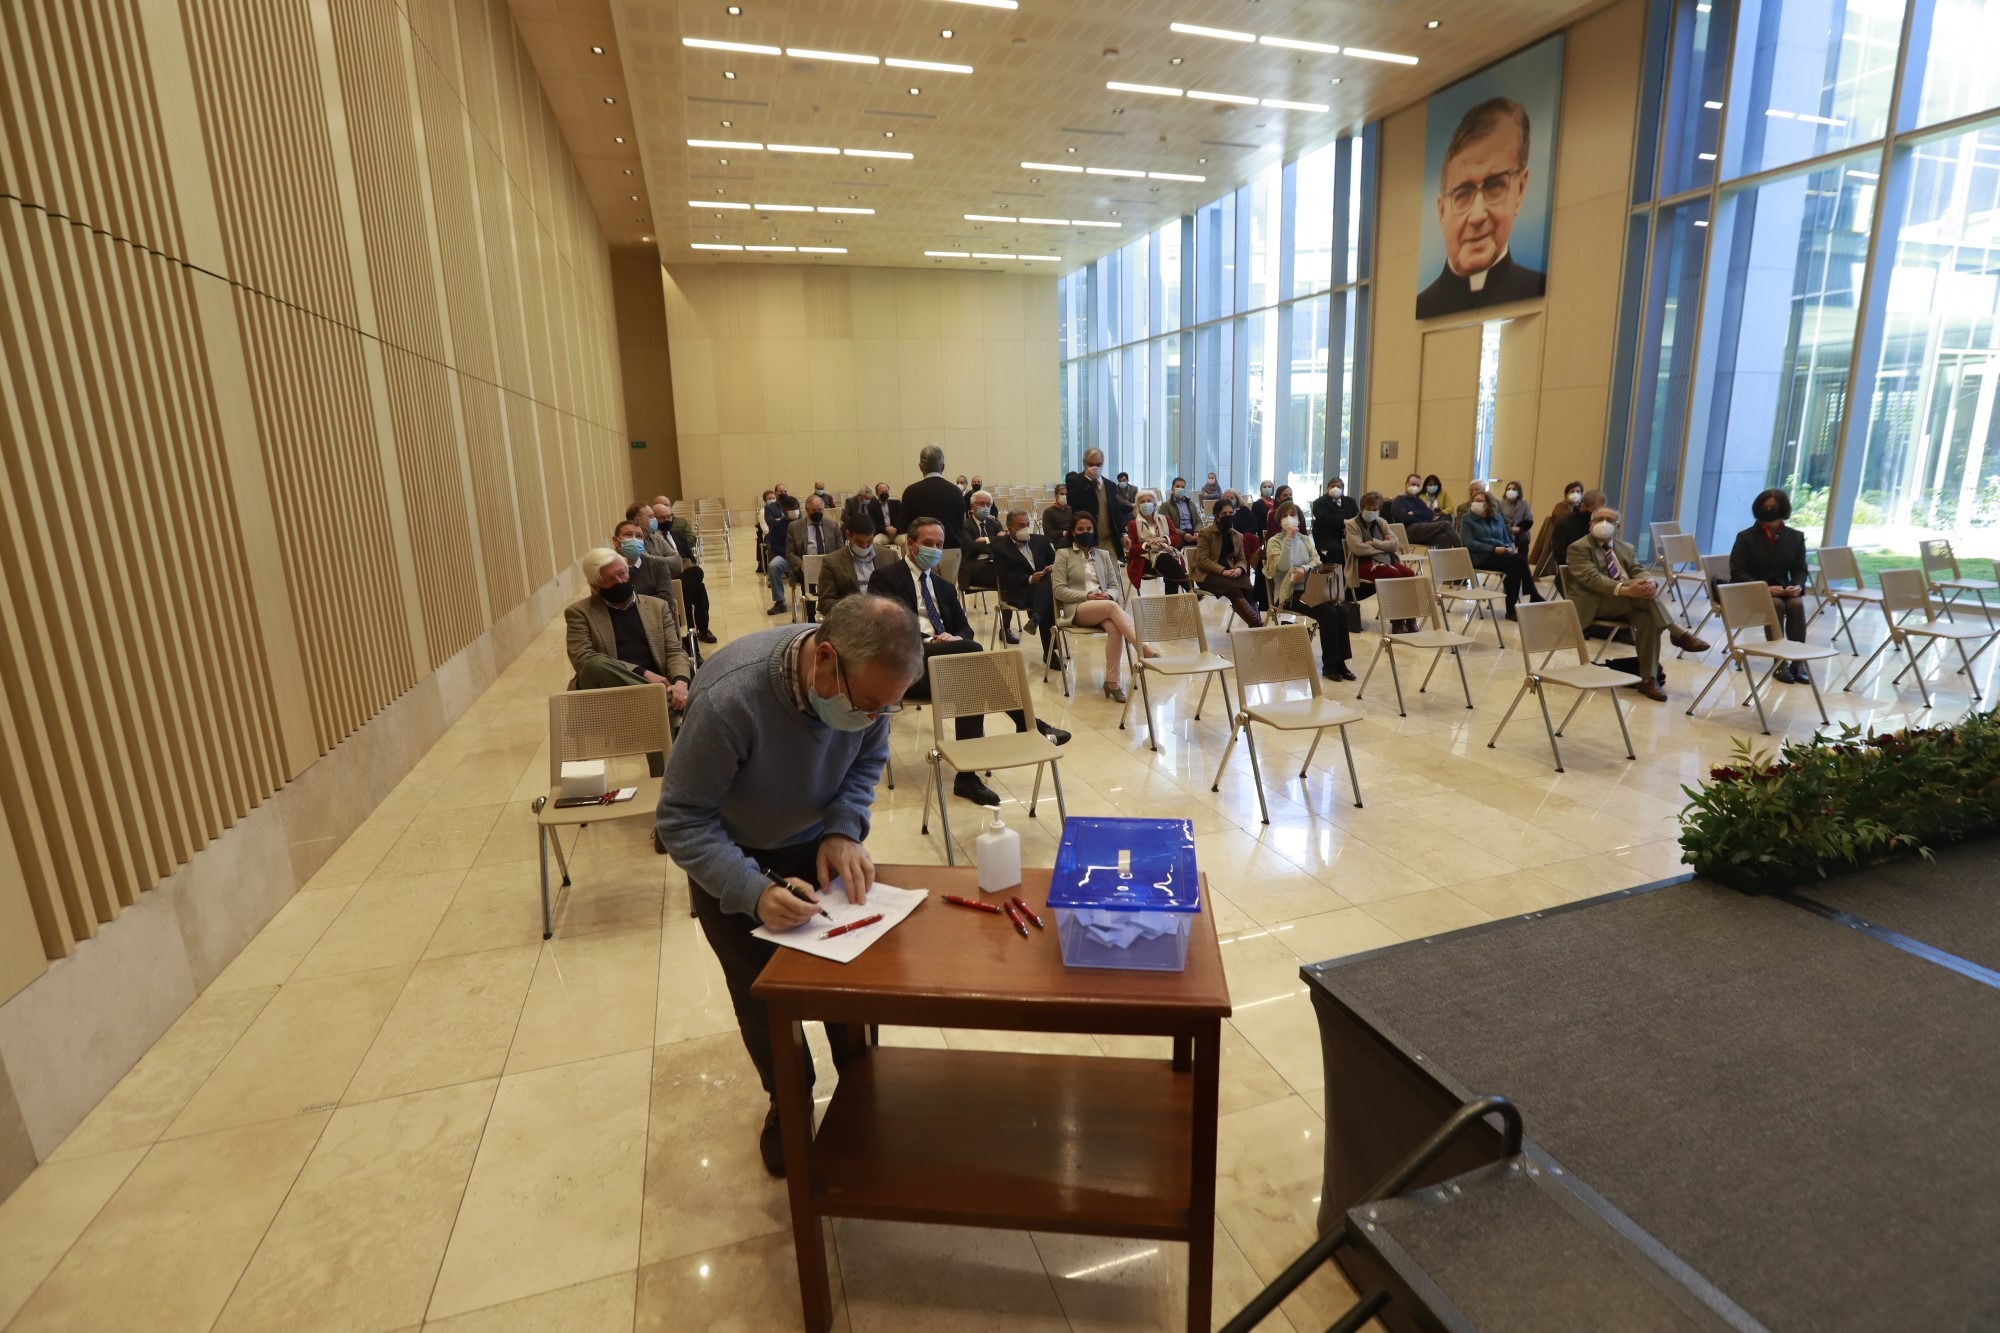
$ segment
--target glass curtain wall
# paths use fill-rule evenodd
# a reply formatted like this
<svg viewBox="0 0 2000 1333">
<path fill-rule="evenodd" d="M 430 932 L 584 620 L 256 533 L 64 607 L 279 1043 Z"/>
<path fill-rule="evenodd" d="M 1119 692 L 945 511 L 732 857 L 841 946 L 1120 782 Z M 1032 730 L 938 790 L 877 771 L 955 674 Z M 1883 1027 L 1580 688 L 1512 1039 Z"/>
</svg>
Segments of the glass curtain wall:
<svg viewBox="0 0 2000 1333">
<path fill-rule="evenodd" d="M 1062 435 L 1065 468 L 1075 468 L 1089 446 L 1105 449 L 1107 472 L 1129 471 L 1137 484 L 1161 489 L 1178 474 L 1198 489 L 1211 470 L 1223 484 L 1252 492 L 1264 478 L 1314 494 L 1329 469 L 1346 471 L 1362 427 L 1357 391 L 1365 382 L 1362 341 L 1367 325 L 1370 237 L 1375 142 L 1373 126 L 1289 163 L 1272 166 L 1250 183 L 1059 279 Z"/>
<path fill-rule="evenodd" d="M 1708 551 L 1726 550 L 1765 487 L 1785 487 L 1810 544 L 1853 545 L 1870 566 L 1916 565 L 1920 540 L 1947 537 L 1959 557 L 2000 557 L 2000 116 L 2000 0 L 1657 0 L 1648 61 L 1666 70 L 1656 100 L 1643 108 L 1642 177 L 1635 182 L 1616 390 L 1606 457 L 1633 535 L 1645 537 L 1650 521 L 1677 520 Z"/>
</svg>

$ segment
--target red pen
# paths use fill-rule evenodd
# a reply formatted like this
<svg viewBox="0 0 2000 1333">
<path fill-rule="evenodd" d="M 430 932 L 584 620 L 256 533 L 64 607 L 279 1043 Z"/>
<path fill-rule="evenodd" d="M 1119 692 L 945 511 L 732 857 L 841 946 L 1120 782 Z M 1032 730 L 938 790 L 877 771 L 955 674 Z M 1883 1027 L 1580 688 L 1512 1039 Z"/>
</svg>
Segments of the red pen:
<svg viewBox="0 0 2000 1333">
<path fill-rule="evenodd" d="M 1024 939 L 1028 936 L 1027 926 L 1016 912 L 1012 904 L 1008 902 L 1005 906 L 1006 914 L 1014 927 Z"/>
<path fill-rule="evenodd" d="M 1045 929 L 1043 921 L 1018 895 L 1011 897 L 1012 904 L 1039 930 Z"/>
<path fill-rule="evenodd" d="M 943 900 L 951 905 L 992 914 L 1001 914 L 1001 909 L 989 903 L 970 900 L 958 895 L 944 895 Z"/>
<path fill-rule="evenodd" d="M 820 938 L 829 939 L 879 922 L 884 919 L 883 914 L 878 913 L 837 927 L 824 933 Z"/>
</svg>

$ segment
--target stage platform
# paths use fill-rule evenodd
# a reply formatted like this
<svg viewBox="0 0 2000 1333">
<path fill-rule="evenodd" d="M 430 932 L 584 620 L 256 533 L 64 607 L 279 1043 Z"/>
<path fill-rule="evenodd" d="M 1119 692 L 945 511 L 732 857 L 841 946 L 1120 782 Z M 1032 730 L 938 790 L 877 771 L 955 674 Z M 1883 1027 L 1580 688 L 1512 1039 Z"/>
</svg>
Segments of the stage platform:
<svg viewBox="0 0 2000 1333">
<path fill-rule="evenodd" d="M 1464 1100 L 1491 1093 L 1510 1097 L 1524 1114 L 1528 1145 L 1513 1182 L 1421 1198 L 1432 1215 L 1406 1202 L 1379 1222 L 1398 1249 L 1344 1250 L 1341 1262 L 1359 1287 L 1391 1268 L 1407 1291 L 1383 1319 L 1394 1328 L 1593 1329 L 1705 1327 L 1916 1330 L 2000 1330 L 2000 975 L 2000 843 L 1986 843 L 1820 885 L 1791 899 L 1751 898 L 1699 879 L 1624 893 L 1305 968 L 1325 1040 L 1327 1119 L 1326 1228 Z M 1497 1157 L 1498 1134 L 1461 1146 L 1424 1183 L 1456 1177 Z M 1416 1317 L 1411 1275 L 1433 1283 L 1442 1314 Z"/>
</svg>

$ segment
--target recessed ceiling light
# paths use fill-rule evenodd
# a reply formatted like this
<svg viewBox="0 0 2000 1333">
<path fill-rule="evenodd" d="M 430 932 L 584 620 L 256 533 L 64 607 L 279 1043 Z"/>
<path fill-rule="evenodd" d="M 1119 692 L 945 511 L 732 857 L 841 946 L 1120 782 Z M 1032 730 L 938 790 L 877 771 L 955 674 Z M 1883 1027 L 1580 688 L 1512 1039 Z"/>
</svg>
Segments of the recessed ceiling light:
<svg viewBox="0 0 2000 1333">
<path fill-rule="evenodd" d="M 725 128 L 733 128 L 733 123 L 729 120 L 724 120 L 720 121 L 720 127 Z"/>
<path fill-rule="evenodd" d="M 1092 175 L 1134 178 L 1144 178 L 1146 174 L 1143 170 L 1116 168 L 1090 167 L 1085 169 L 1087 173 Z"/>
<path fill-rule="evenodd" d="M 1323 54 L 1340 54 L 1342 49 L 1339 45 L 1266 35 L 1258 39 L 1260 44 L 1279 48 L 1306 51 Z"/>
<path fill-rule="evenodd" d="M 634 174 L 633 169 L 627 168 L 623 170 L 623 174 L 629 176 Z"/>
<path fill-rule="evenodd" d="M 593 45 L 589 48 L 594 55 L 605 55 L 605 48 L 600 45 Z"/>
<path fill-rule="evenodd" d="M 729 165 L 729 159 L 725 158 L 718 158 L 718 164 L 725 166 Z"/>
<path fill-rule="evenodd" d="M 1147 176 L 1151 179 L 1198 183 L 1205 182 L 1206 178 L 1200 175 L 1178 173 L 1148 172 Z"/>
<path fill-rule="evenodd" d="M 1182 57 L 1172 57 L 1170 63 L 1175 66 L 1181 66 L 1184 62 Z"/>
<path fill-rule="evenodd" d="M 727 141 L 707 139 L 690 139 L 685 141 L 689 147 L 752 151 L 761 150 L 764 146 L 759 143 L 739 141 Z"/>
<path fill-rule="evenodd" d="M 640 196 L 635 194 L 630 196 L 630 199 L 635 202 L 639 201 Z"/>
<path fill-rule="evenodd" d="M 624 136 L 614 136 L 614 142 L 621 145 L 625 143 L 626 141 Z"/>
<path fill-rule="evenodd" d="M 1114 217 L 1119 216 L 1118 210 L 1111 210 L 1109 215 Z"/>
<path fill-rule="evenodd" d="M 892 131 L 885 131 L 883 136 L 887 139 L 893 139 L 896 134 Z"/>
<path fill-rule="evenodd" d="M 782 144 L 771 144 L 768 151 L 823 155 L 838 155 L 839 150 L 831 147 Z"/>
<path fill-rule="evenodd" d="M 813 212 L 812 206 L 808 205 L 765 203 L 756 203 L 755 208 L 760 211 L 779 212 Z"/>
<path fill-rule="evenodd" d="M 651 242 L 654 238 L 650 235 L 642 235 L 641 240 L 644 242 Z"/>
<path fill-rule="evenodd" d="M 1343 54 L 1350 57 L 1413 66 L 1419 63 L 1418 58 L 1414 56 L 1356 48 L 1351 46 L 1344 49 Z"/>
<path fill-rule="evenodd" d="M 1258 98 L 1244 95 L 1197 90 L 1188 90 L 1185 95 L 1191 99 L 1211 101 L 1241 105 L 1258 105 Z"/>
<path fill-rule="evenodd" d="M 1207 164 L 1208 160 L 1206 157 L 1198 158 L 1198 164 Z"/>
<path fill-rule="evenodd" d="M 917 87 L 910 87 L 908 90 L 909 95 L 915 96 L 921 94 L 921 89 Z"/>
<path fill-rule="evenodd" d="M 829 254 L 844 254 L 848 252 L 845 248 L 837 247 L 801 246 L 797 248 L 800 253 Z"/>
<path fill-rule="evenodd" d="M 902 160 L 912 160 L 914 155 L 908 152 L 893 150 L 874 150 L 844 149 L 844 154 L 849 156 L 879 158 L 886 158 Z"/>
<path fill-rule="evenodd" d="M 742 12 L 741 6 L 732 5 L 727 7 L 726 12 L 731 16 L 740 16 Z"/>
<path fill-rule="evenodd" d="M 744 247 L 734 244 L 692 243 L 690 248 L 694 249 L 718 251 L 741 251 Z"/>
<path fill-rule="evenodd" d="M 951 29 L 942 29 L 940 35 L 942 38 L 948 40 L 953 38 L 955 32 Z"/>
<path fill-rule="evenodd" d="M 1029 183 L 1039 184 L 1041 179 L 1037 177 L 1038 178 L 1031 178 Z"/>
<path fill-rule="evenodd" d="M 1329 85 L 1339 85 L 1342 81 L 1340 77 L 1333 77 L 1329 79 Z"/>
<path fill-rule="evenodd" d="M 1441 20 L 1434 19 L 1426 22 L 1425 26 L 1427 30 L 1438 30 L 1441 26 Z"/>
<path fill-rule="evenodd" d="M 858 196 L 850 193 L 847 197 L 851 200 L 855 200 Z"/>
<path fill-rule="evenodd" d="M 734 80 L 738 75 L 733 71 L 724 70 L 724 76 L 726 80 Z"/>
<path fill-rule="evenodd" d="M 1170 24 L 1170 30 L 1177 33 L 1215 38 L 1243 43 L 1253 43 L 1257 40 L 1254 34 L 1232 30 L 1175 22 Z"/>
<path fill-rule="evenodd" d="M 1066 148 L 1066 152 L 1070 154 L 1075 154 L 1078 150 L 1074 146 Z"/>
<path fill-rule="evenodd" d="M 603 104 L 608 105 L 615 105 L 617 100 L 613 97 L 607 96 L 602 99 Z"/>
</svg>

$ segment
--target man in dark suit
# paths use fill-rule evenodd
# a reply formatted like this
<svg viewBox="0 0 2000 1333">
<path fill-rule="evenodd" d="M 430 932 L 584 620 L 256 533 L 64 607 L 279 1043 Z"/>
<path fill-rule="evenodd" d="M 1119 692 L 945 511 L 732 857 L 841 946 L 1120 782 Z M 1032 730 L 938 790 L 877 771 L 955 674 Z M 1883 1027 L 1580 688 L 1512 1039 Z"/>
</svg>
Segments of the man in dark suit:
<svg viewBox="0 0 2000 1333">
<path fill-rule="evenodd" d="M 1051 573 L 1056 551 L 1046 537 L 1034 533 L 1028 513 L 1018 509 L 1008 515 L 1008 535 L 994 544 L 993 557 L 1003 607 L 1027 611 L 1040 636 L 1043 661 L 1050 661 L 1054 614 Z M 1010 614 L 1003 618 L 1003 637 L 1010 643 L 1018 641 L 1012 631 Z"/>
<path fill-rule="evenodd" d="M 1116 563 L 1124 563 L 1124 536 L 1132 515 L 1131 507 L 1121 497 L 1114 482 L 1102 476 L 1104 457 L 1102 449 L 1090 448 L 1083 456 L 1084 470 L 1066 474 L 1066 487 L 1069 506 L 1074 514 L 1087 514 L 1096 519 L 1100 545 L 1107 543 Z"/>
<path fill-rule="evenodd" d="M 1513 261 L 1508 247 L 1527 187 L 1530 132 L 1528 113 L 1517 101 L 1495 97 L 1472 108 L 1459 122 L 1445 152 L 1436 204 L 1438 223 L 1445 245 L 1446 267 L 1417 298 L 1416 317 L 1422 320 L 1544 296 L 1546 275 Z"/>
<path fill-rule="evenodd" d="M 787 578 L 795 585 L 803 585 L 805 556 L 830 554 L 839 542 L 836 525 L 826 519 L 824 502 L 816 492 L 808 495 L 804 505 L 804 518 L 789 524 L 786 536 L 786 552 Z M 802 601 L 803 619 L 812 623 L 816 616 L 816 603 L 809 598 Z"/>
<path fill-rule="evenodd" d="M 994 514 L 991 493 L 981 490 L 973 494 L 971 511 L 967 517 L 961 540 L 963 558 L 960 568 L 959 584 L 962 590 L 969 591 L 998 588 L 992 557 L 994 545 L 1001 539 L 1003 531 L 1001 520 Z"/>
<path fill-rule="evenodd" d="M 935 573 L 945 547 L 945 532 L 935 518 L 912 519 L 909 534 L 909 559 L 878 569 L 869 582 L 869 594 L 894 598 L 914 610 L 924 637 L 923 651 L 927 662 L 934 656 L 982 651 L 955 588 Z M 954 778 L 953 794 L 981 805 L 998 806 L 1001 798 L 974 773 L 961 771 Z M 954 719 L 957 740 L 973 739 L 984 735 L 984 716 L 970 715 Z M 1058 745 L 1066 744 L 1071 734 L 1038 719 L 1037 729 Z M 905 698 L 924 700 L 930 699 L 927 673 L 906 691 Z M 1009 713 L 1018 731 L 1026 730 L 1025 713 L 1015 709 Z"/>
<path fill-rule="evenodd" d="M 944 526 L 946 549 L 959 549 L 968 506 L 966 495 L 943 474 L 944 456 L 940 446 L 926 444 L 919 453 L 919 465 L 922 478 L 904 489 L 901 499 L 906 533 L 921 517 L 935 519 Z"/>
<path fill-rule="evenodd" d="M 888 482 L 878 482 L 866 507 L 876 535 L 883 537 L 892 543 L 904 529 L 904 510 L 901 500 L 891 498 Z"/>
</svg>

